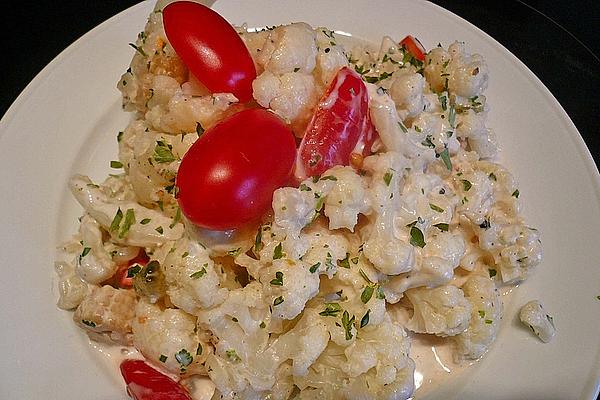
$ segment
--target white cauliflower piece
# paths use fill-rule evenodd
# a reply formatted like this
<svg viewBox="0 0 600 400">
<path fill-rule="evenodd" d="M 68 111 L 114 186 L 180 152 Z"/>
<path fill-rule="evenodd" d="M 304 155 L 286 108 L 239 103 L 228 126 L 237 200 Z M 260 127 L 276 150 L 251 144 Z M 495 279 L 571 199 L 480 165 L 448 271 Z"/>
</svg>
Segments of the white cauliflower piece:
<svg viewBox="0 0 600 400">
<path fill-rule="evenodd" d="M 324 213 L 329 219 L 329 229 L 332 230 L 342 228 L 346 228 L 353 232 L 358 219 L 358 213 L 367 214 L 370 208 L 369 199 L 366 193 L 366 185 L 358 174 L 350 167 L 345 167 L 337 166 L 322 174 L 329 179 L 335 179 L 335 184 L 332 189 L 325 198 L 325 204 Z"/>
<path fill-rule="evenodd" d="M 91 217 L 95 219 L 111 236 L 114 242 L 131 246 L 148 247 L 179 239 L 183 234 L 184 228 L 182 223 L 178 222 L 174 223 L 172 219 L 157 211 L 146 208 L 133 201 L 119 202 L 109 198 L 94 185 L 89 178 L 81 175 L 75 175 L 70 181 L 70 188 L 75 198 Z M 119 223 L 115 225 L 115 217 L 120 213 Z M 139 223 L 144 219 L 149 219 L 150 223 L 144 224 Z M 162 227 L 162 233 L 156 230 Z"/>
<path fill-rule="evenodd" d="M 79 231 L 83 247 L 83 251 L 78 258 L 76 269 L 78 274 L 84 281 L 94 284 L 99 284 L 110 278 L 116 271 L 118 267 L 112 260 L 110 255 L 105 249 L 103 243 L 102 232 L 98 223 L 88 215 L 84 215 L 81 220 Z"/>
<path fill-rule="evenodd" d="M 408 356 L 410 341 L 400 324 L 392 322 L 388 316 L 383 322 L 374 329 L 361 331 L 361 335 L 340 354 L 339 348 L 330 343 L 325 350 L 309 370 L 307 376 L 294 376 L 294 382 L 301 390 L 300 399 L 328 398 L 361 399 L 408 399 L 414 393 L 414 363 Z"/>
<path fill-rule="evenodd" d="M 363 246 L 364 255 L 369 259 L 378 270 L 387 275 L 397 275 L 411 270 L 415 264 L 415 254 L 413 246 L 408 243 L 405 232 L 394 228 L 394 220 L 398 212 L 403 173 L 407 160 L 397 152 L 388 152 L 364 158 L 363 168 L 372 174 L 369 190 L 374 221 L 370 232 L 367 236 Z"/>
<path fill-rule="evenodd" d="M 456 344 L 454 356 L 456 361 L 468 359 L 472 360 L 480 358 L 488 349 L 495 339 L 499 329 L 502 316 L 502 303 L 497 289 L 493 280 L 487 277 L 478 275 L 474 275 L 466 281 L 462 288 L 466 298 L 472 305 L 470 322 L 467 330 L 453 337 Z"/>
<path fill-rule="evenodd" d="M 152 304 L 144 300 L 140 300 L 135 308 L 135 317 L 132 324 L 133 332 L 133 344 L 144 356 L 150 362 L 174 374 L 205 374 L 204 361 L 212 352 L 212 346 L 206 342 L 199 339 L 196 327 L 196 318 L 179 309 L 162 309 L 158 305 Z"/>
<path fill-rule="evenodd" d="M 81 303 L 88 293 L 88 286 L 75 272 L 75 268 L 70 263 L 63 261 L 55 262 L 55 270 L 59 279 L 58 285 L 59 295 L 59 299 L 57 303 L 58 307 L 65 310 L 70 310 L 76 308 Z"/>
<path fill-rule="evenodd" d="M 264 292 L 272 298 L 272 304 L 273 316 L 282 319 L 293 319 L 301 313 L 305 306 L 306 302 L 316 295 L 319 290 L 319 274 L 315 272 L 310 272 L 310 265 L 302 261 L 294 261 L 287 258 L 273 260 L 272 266 L 261 271 L 260 280 L 262 283 Z"/>
<path fill-rule="evenodd" d="M 457 335 L 467 329 L 471 315 L 471 305 L 465 298 L 462 290 L 452 285 L 447 285 L 431 289 L 421 288 L 411 289 L 405 292 L 413 307 L 414 313 L 411 319 L 407 322 L 406 328 L 414 332 L 433 334 L 444 337 Z"/>
<path fill-rule="evenodd" d="M 348 65 L 348 60 L 345 54 L 345 49 L 340 45 L 336 41 L 335 33 L 325 28 L 317 28 L 317 37 L 318 53 L 317 55 L 315 72 L 319 82 L 323 87 L 327 87 L 333 80 L 337 72 L 343 67 Z"/>
<path fill-rule="evenodd" d="M 265 67 L 264 69 L 278 75 L 296 71 L 305 74 L 310 74 L 315 67 L 317 50 L 316 41 L 316 34 L 310 25 L 303 23 L 295 23 L 287 25 L 279 26 L 269 32 L 269 37 L 265 40 L 265 44 L 258 57 L 257 62 Z"/>
<path fill-rule="evenodd" d="M 503 282 L 508 283 L 518 282 L 524 280 L 529 274 L 532 268 L 539 264 L 542 258 L 542 251 L 539 231 L 525 226 L 521 224 L 514 224 L 503 228 L 499 240 L 506 246 L 500 252 L 500 259 L 498 263 L 500 270 Z"/>
<path fill-rule="evenodd" d="M 424 75 L 434 92 L 441 92 L 446 88 L 451 95 L 455 95 L 468 98 L 480 95 L 484 92 L 487 87 L 488 79 L 488 69 L 486 63 L 480 55 L 476 54 L 470 55 L 465 52 L 464 43 L 455 42 L 449 46 L 447 51 L 441 47 L 437 47 L 431 50 L 426 56 L 425 62 Z"/>
<path fill-rule="evenodd" d="M 104 340 L 125 345 L 130 345 L 132 340 L 132 321 L 134 317 L 134 311 L 136 303 L 136 296 L 134 291 L 130 290 L 118 289 L 106 285 L 101 287 L 93 287 L 92 289 L 79 305 L 73 315 L 73 319 L 76 324 L 90 335 L 92 339 Z"/>
<path fill-rule="evenodd" d="M 405 118 L 410 117 L 414 117 L 421 113 L 424 109 L 426 100 L 423 95 L 426 82 L 424 78 L 421 74 L 408 72 L 399 72 L 394 74 L 394 79 L 389 92 L 391 97 L 394 101 L 398 109 L 406 112 Z"/>
<path fill-rule="evenodd" d="M 213 125 L 222 118 L 231 105 L 237 103 L 238 99 L 232 93 L 215 93 L 211 95 L 198 97 L 184 94 L 182 90 L 178 89 L 166 104 L 160 103 L 149 109 L 145 116 L 146 121 L 155 130 L 176 135 L 182 132 L 195 132 L 198 122 L 206 129 Z"/>
<path fill-rule="evenodd" d="M 492 185 L 488 175 L 482 171 L 475 171 L 472 173 L 466 173 L 460 176 L 456 176 L 454 179 L 455 193 L 462 199 L 457 208 L 458 213 L 464 215 L 475 225 L 480 225 L 491 210 L 494 200 Z"/>
<path fill-rule="evenodd" d="M 215 263 L 209 256 L 207 251 L 202 246 L 195 242 L 182 239 L 174 246 L 175 250 L 169 253 L 162 264 L 167 286 L 167 294 L 174 305 L 193 315 L 200 309 L 212 307 L 224 301 L 227 290 L 220 287 L 220 281 L 219 276 L 215 270 Z"/>
<path fill-rule="evenodd" d="M 522 323 L 531 329 L 532 332 L 541 340 L 545 343 L 550 342 L 555 335 L 556 331 L 553 319 L 545 310 L 541 302 L 536 299 L 525 304 L 520 310 L 519 317 Z"/>
<path fill-rule="evenodd" d="M 293 72 L 289 72 L 278 76 L 267 70 L 257 77 L 252 83 L 253 91 L 255 100 L 263 107 L 271 109 L 290 124 L 297 128 L 303 127 L 312 116 L 312 111 L 317 103 L 318 97 L 313 76 L 301 73 Z"/>
</svg>

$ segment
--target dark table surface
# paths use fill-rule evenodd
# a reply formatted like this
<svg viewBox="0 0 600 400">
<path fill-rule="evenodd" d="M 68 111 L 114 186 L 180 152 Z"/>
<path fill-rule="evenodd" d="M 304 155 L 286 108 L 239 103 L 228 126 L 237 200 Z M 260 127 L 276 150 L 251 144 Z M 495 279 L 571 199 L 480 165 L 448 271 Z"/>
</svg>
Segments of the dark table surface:
<svg viewBox="0 0 600 400">
<path fill-rule="evenodd" d="M 596 161 L 596 165 L 600 165 L 600 37 L 600 2 L 596 0 L 582 0 L 567 2 L 534 0 L 472 1 L 434 0 L 433 2 L 451 11 L 484 30 L 512 52 L 535 73 L 559 101 L 578 129 Z M 3 55 L 0 59 L 3 75 L 0 93 L 0 115 L 4 114 L 12 102 L 41 69 L 65 48 L 79 37 L 103 21 L 136 3 L 132 0 L 65 0 L 59 1 L 40 0 L 36 2 L 15 2 L 4 9 Z"/>
<path fill-rule="evenodd" d="M 492 36 L 525 63 L 541 80 L 559 101 L 577 127 L 596 161 L 596 165 L 600 165 L 600 43 L 600 1 L 594 0 L 564 1 L 544 1 L 540 0 L 472 1 L 433 0 L 439 5 L 464 18 Z M 43 67 L 76 39 L 103 21 L 136 3 L 131 0 L 65 0 L 59 1 L 39 0 L 34 2 L 13 2 L 3 7 L 2 55 L 0 59 L 1 69 L 3 73 L 0 94 L 0 115 L 4 114 L 16 97 Z"/>
</svg>

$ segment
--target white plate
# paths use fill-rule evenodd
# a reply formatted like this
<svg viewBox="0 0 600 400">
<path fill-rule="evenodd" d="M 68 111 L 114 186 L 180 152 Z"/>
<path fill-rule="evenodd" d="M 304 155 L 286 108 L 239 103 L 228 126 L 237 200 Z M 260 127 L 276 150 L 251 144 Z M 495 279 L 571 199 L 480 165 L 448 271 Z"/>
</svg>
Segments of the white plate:
<svg viewBox="0 0 600 400">
<path fill-rule="evenodd" d="M 305 21 L 375 40 L 385 34 L 398 38 L 413 32 L 429 48 L 440 42 L 446 45 L 455 39 L 467 42 L 469 50 L 484 55 L 490 67 L 491 84 L 486 94 L 492 107 L 489 123 L 495 130 L 504 150 L 502 159 L 517 176 L 528 222 L 541 230 L 546 257 L 534 276 L 522 285 L 506 308 L 504 327 L 488 356 L 451 384 L 442 386 L 434 397 L 504 399 L 595 399 L 600 375 L 600 279 L 600 177 L 590 155 L 572 122 L 547 89 L 522 63 L 489 36 L 458 17 L 434 5 L 420 1 L 345 1 L 343 6 L 332 1 L 237 1 L 217 2 L 216 9 L 234 23 L 246 22 L 251 26 L 275 25 L 292 21 Z M 67 178 L 74 172 L 88 173 L 97 179 L 106 176 L 108 161 L 117 157 L 116 133 L 125 126 L 128 116 L 120 111 L 120 96 L 114 85 L 127 66 L 133 53 L 129 46 L 143 26 L 153 4 L 146 1 L 108 20 L 74 43 L 42 71 L 17 99 L 0 123 L 0 175 L 3 183 L 1 221 L 4 245 L 0 257 L 3 269 L 0 320 L 4 326 L 0 334 L 0 399 L 125 399 L 124 389 L 114 372 L 102 367 L 83 335 L 72 324 L 70 314 L 57 309 L 53 261 L 56 245 L 74 231 L 79 210 L 66 189 Z M 531 299 L 541 299 L 554 315 L 559 335 L 546 346 L 517 324 L 516 307 Z"/>
</svg>

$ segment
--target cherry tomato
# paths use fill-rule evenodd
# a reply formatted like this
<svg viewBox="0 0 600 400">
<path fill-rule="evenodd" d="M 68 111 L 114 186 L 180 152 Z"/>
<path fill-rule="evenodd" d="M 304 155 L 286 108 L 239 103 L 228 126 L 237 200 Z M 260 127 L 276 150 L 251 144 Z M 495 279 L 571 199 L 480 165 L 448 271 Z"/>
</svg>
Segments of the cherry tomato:
<svg viewBox="0 0 600 400">
<path fill-rule="evenodd" d="M 190 396 L 182 386 L 169 377 L 161 373 L 141 360 L 128 359 L 122 362 L 120 366 L 121 373 L 127 385 L 127 393 L 135 400 L 191 400 Z"/>
<path fill-rule="evenodd" d="M 252 99 L 252 82 L 256 77 L 256 70 L 251 55 L 240 37 L 233 27 L 219 14 L 207 7 L 197 3 L 186 1 L 179 1 L 167 5 L 162 11 L 164 27 L 167 37 L 173 48 L 195 77 L 214 93 L 226 92 L 233 93 L 242 103 Z"/>
<path fill-rule="evenodd" d="M 343 67 L 338 72 L 320 101 L 307 128 L 299 149 L 299 155 L 296 165 L 295 175 L 298 180 L 302 180 L 309 176 L 320 175 L 326 170 L 336 165 L 349 165 L 351 153 L 369 154 L 371 146 L 377 136 L 370 120 L 367 88 L 359 75 L 347 67 Z"/>
<path fill-rule="evenodd" d="M 296 153 L 295 140 L 291 131 L 280 118 L 273 113 L 262 109 L 248 109 L 228 117 L 208 130 L 195 142 L 184 156 L 177 175 L 178 199 L 183 214 L 196 225 L 213 230 L 225 230 L 239 227 L 262 216 L 271 206 L 273 192 L 288 182 L 292 172 Z"/>
<path fill-rule="evenodd" d="M 149 257 L 143 249 L 140 250 L 137 256 L 125 264 L 119 266 L 114 276 L 114 285 L 119 288 L 123 288 L 128 289 L 133 287 L 133 277 L 128 277 L 130 268 L 135 266 L 136 264 L 143 268 L 149 262 Z"/>
<path fill-rule="evenodd" d="M 407 35 L 399 44 L 404 47 L 412 56 L 418 60 L 423 61 L 425 60 L 426 51 L 424 47 L 420 42 L 420 41 L 411 35 Z"/>
</svg>

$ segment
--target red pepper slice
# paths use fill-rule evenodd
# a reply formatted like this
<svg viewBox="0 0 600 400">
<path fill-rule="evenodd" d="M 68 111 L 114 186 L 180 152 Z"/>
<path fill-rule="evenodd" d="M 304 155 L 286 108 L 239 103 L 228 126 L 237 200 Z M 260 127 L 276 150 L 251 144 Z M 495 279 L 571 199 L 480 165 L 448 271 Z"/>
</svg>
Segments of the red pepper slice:
<svg viewBox="0 0 600 400">
<path fill-rule="evenodd" d="M 370 119 L 367 88 L 361 77 L 354 71 L 347 67 L 343 67 L 338 72 L 320 101 L 307 128 L 300 146 L 296 166 L 295 177 L 300 181 L 310 176 L 320 175 L 328 169 L 336 165 L 349 165 L 352 153 L 363 155 L 370 154 L 371 147 L 377 136 Z"/>
<path fill-rule="evenodd" d="M 424 47 L 420 42 L 420 41 L 411 35 L 407 35 L 401 42 L 400 40 L 400 45 L 404 47 L 412 56 L 418 60 L 423 61 L 425 60 L 426 51 Z"/>
<path fill-rule="evenodd" d="M 130 397 L 135 400 L 192 400 L 187 391 L 178 383 L 169 377 L 161 373 L 141 360 L 128 359 L 122 362 L 120 366 L 121 373 L 127 385 L 127 391 Z"/>
</svg>

